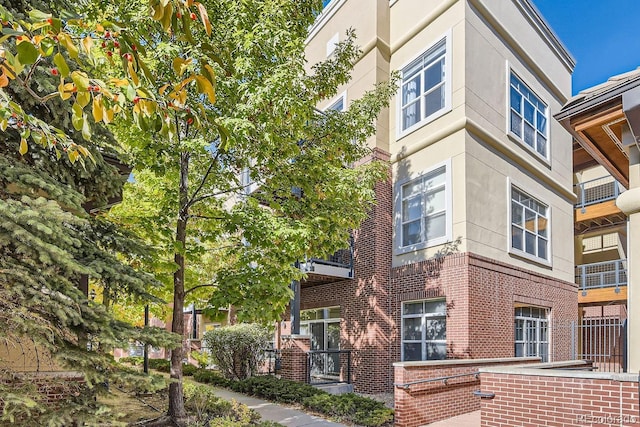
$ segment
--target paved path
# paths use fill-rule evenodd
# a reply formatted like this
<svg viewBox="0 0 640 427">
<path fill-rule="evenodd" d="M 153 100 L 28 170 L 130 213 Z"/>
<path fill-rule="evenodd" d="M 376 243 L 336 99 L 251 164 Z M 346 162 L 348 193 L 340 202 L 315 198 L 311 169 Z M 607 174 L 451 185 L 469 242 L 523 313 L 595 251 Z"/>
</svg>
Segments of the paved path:
<svg viewBox="0 0 640 427">
<path fill-rule="evenodd" d="M 434 423 L 428 424 L 428 427 L 479 427 L 481 423 L 480 424 L 481 414 L 480 410 L 468 413 Z"/>
<path fill-rule="evenodd" d="M 263 420 L 275 421 L 288 427 L 345 427 L 345 425 L 325 420 L 324 418 L 308 414 L 304 412 L 267 401 L 237 393 L 224 389 L 219 389 L 214 389 L 216 395 L 224 399 L 229 400 L 233 399 L 248 406 L 250 408 L 255 410 L 261 415 Z"/>
</svg>

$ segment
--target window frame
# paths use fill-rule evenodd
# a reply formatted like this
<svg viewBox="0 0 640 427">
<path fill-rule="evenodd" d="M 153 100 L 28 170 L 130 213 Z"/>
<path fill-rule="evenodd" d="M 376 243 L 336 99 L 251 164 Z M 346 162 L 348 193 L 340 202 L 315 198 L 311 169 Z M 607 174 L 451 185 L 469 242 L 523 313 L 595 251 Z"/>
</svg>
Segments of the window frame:
<svg viewBox="0 0 640 427">
<path fill-rule="evenodd" d="M 508 253 L 529 260 L 547 267 L 552 267 L 552 207 L 547 203 L 543 202 L 541 198 L 530 192 L 523 190 L 524 187 L 516 184 L 508 180 L 507 191 L 508 227 L 508 231 L 507 235 L 508 239 L 507 243 Z M 535 238 L 536 236 L 536 255 L 530 253 L 526 251 L 526 218 L 523 212 L 524 227 L 519 225 L 514 224 L 513 211 L 513 205 L 514 201 L 512 192 L 514 189 L 527 196 L 546 208 L 546 223 L 547 237 L 546 258 L 542 258 L 537 255 L 538 251 L 538 239 L 545 236 L 539 236 L 536 229 Z M 514 225 L 523 230 L 525 238 L 522 244 L 524 249 L 518 249 L 513 246 L 513 229 Z M 516 201 L 524 209 L 531 209 Z M 536 213 L 536 225 L 538 216 Z"/>
<path fill-rule="evenodd" d="M 551 144 L 551 133 L 550 108 L 548 103 L 532 89 L 519 74 L 507 63 L 506 94 L 506 132 L 509 137 L 518 143 L 537 158 L 548 164 L 550 162 Z M 546 140 L 545 149 L 545 154 L 540 153 L 535 146 L 530 145 L 525 141 L 524 136 L 525 119 L 524 115 L 524 107 L 521 107 L 522 113 L 516 112 L 521 119 L 520 130 L 521 136 L 512 131 L 512 110 L 512 98 L 511 96 L 512 86 L 511 79 L 513 77 L 536 98 L 538 102 L 545 106 L 545 110 L 544 118 L 546 125 L 545 132 L 543 136 Z M 536 137 L 536 146 L 538 139 L 538 134 L 542 134 L 538 129 L 537 119 L 534 119 L 535 123 L 534 130 Z M 534 112 L 536 118 L 539 110 L 531 101 L 530 103 L 534 108 Z M 526 98 L 522 92 L 518 91 L 521 97 L 521 103 L 524 103 Z"/>
<path fill-rule="evenodd" d="M 342 112 L 346 111 L 347 107 L 347 91 L 344 91 L 331 100 L 331 102 L 324 108 L 321 110 L 324 112 L 331 110 Z M 337 105 L 340 102 L 342 102 L 342 109 L 339 110 L 334 108 L 333 107 Z"/>
<path fill-rule="evenodd" d="M 551 311 L 549 308 L 523 305 L 514 307 L 514 357 L 541 357 L 541 362 L 548 362 L 550 358 L 551 347 L 550 330 L 550 315 Z M 531 340 L 527 338 L 527 322 L 531 322 L 535 324 L 535 339 Z M 518 326 L 518 321 L 523 321 L 522 330 L 522 339 L 518 340 L 517 330 Z M 530 315 L 519 314 L 516 312 L 523 309 L 530 309 Z M 532 314 L 532 310 L 541 312 L 545 315 L 536 317 Z M 528 351 L 532 343 L 536 347 L 533 355 Z M 520 356 L 517 355 L 517 349 L 519 345 L 522 346 L 523 352 Z M 543 341 L 541 334 L 543 323 L 546 334 Z M 546 344 L 546 353 L 542 354 L 541 347 Z"/>
<path fill-rule="evenodd" d="M 401 305 L 401 322 L 400 339 L 401 361 L 405 361 L 405 343 L 421 343 L 421 357 L 420 361 L 437 360 L 442 360 L 446 359 L 446 344 L 447 346 L 446 331 L 447 315 L 446 302 L 446 298 L 435 298 L 431 299 L 403 301 Z M 414 314 L 405 314 L 404 311 L 405 305 L 419 303 L 424 304 L 428 302 L 431 303 L 444 302 L 445 308 L 444 313 L 427 313 L 426 310 L 422 313 Z M 438 340 L 427 340 L 426 333 L 426 320 L 430 318 L 435 319 L 444 318 L 445 324 L 444 339 Z M 405 319 L 413 319 L 416 318 L 421 318 L 421 336 L 420 340 L 405 340 Z M 427 347 L 427 343 L 444 344 L 445 348 L 445 355 L 444 359 L 428 359 Z"/>
<path fill-rule="evenodd" d="M 419 129 L 452 110 L 452 52 L 452 31 L 448 30 L 446 33 L 439 37 L 426 49 L 419 54 L 413 57 L 399 68 L 401 75 L 401 79 L 398 91 L 396 95 L 397 100 L 396 105 L 396 120 L 397 138 L 399 139 Z M 444 60 L 444 65 L 443 69 L 444 73 L 443 83 L 444 89 L 444 106 L 428 116 L 422 117 L 422 111 L 426 111 L 423 107 L 421 110 L 421 118 L 415 123 L 403 130 L 403 99 L 402 95 L 405 70 L 416 61 L 427 56 L 443 41 L 445 51 L 443 56 Z M 424 107 L 425 93 L 420 93 L 420 105 Z M 425 70 L 424 63 L 418 74 L 422 76 Z"/>
<path fill-rule="evenodd" d="M 437 164 L 418 174 L 396 183 L 395 190 L 395 233 L 396 239 L 395 250 L 395 254 L 402 254 L 444 244 L 452 240 L 452 197 L 453 193 L 452 182 L 452 171 L 451 160 L 450 158 L 445 161 Z M 445 234 L 429 240 L 425 234 L 424 220 L 425 216 L 423 212 L 420 218 L 421 222 L 421 234 L 424 239 L 419 242 L 404 246 L 403 241 L 403 189 L 406 185 L 421 180 L 439 170 L 437 169 L 444 169 L 444 173 L 445 221 Z M 424 207 L 423 200 L 425 191 L 421 191 L 421 211 Z"/>
</svg>

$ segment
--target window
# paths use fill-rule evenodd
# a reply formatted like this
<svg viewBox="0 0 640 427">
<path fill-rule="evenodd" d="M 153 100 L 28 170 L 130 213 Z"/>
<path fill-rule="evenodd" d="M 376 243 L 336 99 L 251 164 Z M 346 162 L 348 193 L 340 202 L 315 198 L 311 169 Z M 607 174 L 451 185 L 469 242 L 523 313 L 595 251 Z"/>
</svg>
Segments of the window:
<svg viewBox="0 0 640 427">
<path fill-rule="evenodd" d="M 339 111 L 341 112 L 345 110 L 345 102 L 346 94 L 344 93 L 338 97 L 338 99 L 325 109 L 325 111 L 332 110 Z"/>
<path fill-rule="evenodd" d="M 449 220 L 447 212 L 448 202 L 447 186 L 448 177 L 446 164 L 426 174 L 403 185 L 400 190 L 401 205 L 400 233 L 401 247 L 413 247 L 417 245 L 423 247 L 429 244 L 436 244 L 447 239 L 449 227 Z"/>
<path fill-rule="evenodd" d="M 510 132 L 541 156 L 548 159 L 548 149 L 547 145 L 548 137 L 548 107 L 512 72 L 510 76 Z"/>
<path fill-rule="evenodd" d="M 515 309 L 515 357 L 523 357 L 536 356 L 541 357 L 542 362 L 548 362 L 549 358 L 549 337 L 548 312 L 546 309 L 533 307 L 519 307 Z"/>
<path fill-rule="evenodd" d="M 311 336 L 311 351 L 331 351 L 340 349 L 340 307 L 325 308 L 301 311 L 300 334 Z M 339 376 L 340 372 L 340 353 L 314 353 L 311 357 L 311 379 L 318 378 Z"/>
<path fill-rule="evenodd" d="M 436 114 L 445 110 L 449 104 L 449 93 L 447 81 L 449 77 L 447 51 L 447 38 L 445 37 L 425 53 L 402 70 L 401 99 L 401 132 L 415 126 L 419 123 L 435 118 Z"/>
<path fill-rule="evenodd" d="M 425 301 L 409 302 L 403 304 L 402 318 L 402 361 L 408 361 L 431 360 L 440 360 L 446 358 L 446 304 L 445 300 L 427 300 Z"/>
<path fill-rule="evenodd" d="M 548 206 L 542 203 L 516 188 L 512 186 L 511 191 L 511 248 L 516 251 L 547 261 L 549 258 L 549 229 Z"/>
</svg>

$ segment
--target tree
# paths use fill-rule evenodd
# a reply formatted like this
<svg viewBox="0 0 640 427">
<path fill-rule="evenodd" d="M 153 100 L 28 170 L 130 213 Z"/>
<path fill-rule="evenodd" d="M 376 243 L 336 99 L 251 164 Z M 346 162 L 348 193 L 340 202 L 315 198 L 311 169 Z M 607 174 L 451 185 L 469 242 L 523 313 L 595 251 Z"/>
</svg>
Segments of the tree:
<svg viewBox="0 0 640 427">
<path fill-rule="evenodd" d="M 25 62 L 38 69 L 38 57 L 53 58 L 60 77 L 57 96 L 72 103 L 72 125 L 87 140 L 94 126 L 88 120 L 121 123 L 113 130 L 134 161 L 138 201 L 157 202 L 163 207 L 158 216 L 139 218 L 162 247 L 158 254 L 172 254 L 173 332 L 182 335 L 185 297 L 210 289 L 212 306 L 238 305 L 240 318 L 275 319 L 283 312 L 291 295 L 288 284 L 301 275 L 294 262 L 307 256 L 331 253 L 347 243 L 349 231 L 359 225 L 374 199 L 373 184 L 387 175 L 385 166 L 376 162 L 358 164 L 369 152 L 365 140 L 375 132 L 373 121 L 395 90 L 395 77 L 350 104 L 348 111 L 319 114 L 315 105 L 337 94 L 338 87 L 348 81 L 350 67 L 360 54 L 351 31 L 328 60 L 309 67 L 304 58 L 305 37 L 321 6 L 320 0 L 245 0 L 220 0 L 203 4 L 193 1 L 151 0 L 150 9 L 135 2 L 89 3 L 83 5 L 89 20 L 69 19 L 63 22 L 33 11 L 29 37 L 16 42 L 17 55 L 6 55 L 0 86 L 19 82 L 15 75 Z M 25 154 L 29 139 L 53 149 L 59 133 L 23 113 L 11 103 L 0 105 L 1 124 L 21 132 L 20 152 Z M 185 419 L 181 378 L 183 350 L 180 346 L 172 351 L 169 415 L 178 424 Z M 70 161 L 82 159 L 83 146 L 63 139 Z M 72 70 L 54 51 L 78 60 L 78 70 Z M 260 187 L 249 195 L 242 174 Z M 145 181 L 160 183 L 153 194 Z M 222 261 L 212 263 L 213 250 Z M 23 82 L 28 80 L 29 72 L 22 69 Z M 95 79 L 94 75 L 109 75 L 111 79 Z M 18 38 L 15 25 L 10 40 Z M 49 101 L 49 96 L 38 96 L 38 101 Z M 41 31 L 42 39 L 32 35 L 35 30 Z M 205 260 L 213 270 L 202 267 Z"/>
</svg>

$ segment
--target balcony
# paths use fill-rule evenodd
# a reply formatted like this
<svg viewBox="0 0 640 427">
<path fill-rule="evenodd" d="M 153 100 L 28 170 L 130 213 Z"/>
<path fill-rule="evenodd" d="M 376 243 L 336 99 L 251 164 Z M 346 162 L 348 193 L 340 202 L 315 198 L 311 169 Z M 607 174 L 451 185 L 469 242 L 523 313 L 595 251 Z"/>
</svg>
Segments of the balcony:
<svg viewBox="0 0 640 427">
<path fill-rule="evenodd" d="M 302 283 L 304 285 L 310 285 L 335 282 L 338 279 L 348 279 L 353 278 L 353 242 L 350 248 L 338 250 L 333 254 L 327 257 L 321 258 L 309 258 L 300 264 L 300 269 L 308 275 Z"/>
<path fill-rule="evenodd" d="M 624 191 L 622 185 L 611 176 L 603 177 L 583 182 L 575 185 L 575 190 L 578 200 L 575 206 L 575 223 L 576 233 L 581 234 L 594 229 L 609 226 L 616 226 L 624 223 L 626 217 L 617 207 L 615 203 L 616 198 Z"/>
<path fill-rule="evenodd" d="M 580 289 L 579 298 L 579 304 L 584 305 L 601 305 L 615 301 L 620 302 L 626 301 L 627 297 L 627 283 L 626 258 L 617 260 L 587 264 L 580 265 L 576 266 L 576 274 L 575 279 Z"/>
</svg>

